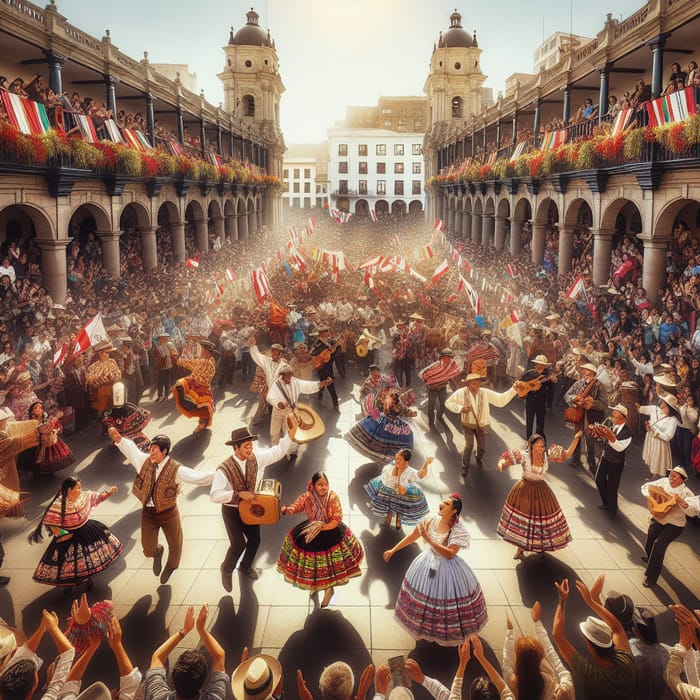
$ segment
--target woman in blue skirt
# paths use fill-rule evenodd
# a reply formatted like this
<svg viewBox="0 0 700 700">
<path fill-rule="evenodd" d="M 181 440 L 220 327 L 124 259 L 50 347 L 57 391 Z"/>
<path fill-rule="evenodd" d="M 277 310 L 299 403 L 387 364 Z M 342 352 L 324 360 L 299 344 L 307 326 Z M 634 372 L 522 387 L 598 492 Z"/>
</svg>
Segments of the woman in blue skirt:
<svg viewBox="0 0 700 700">
<path fill-rule="evenodd" d="M 417 413 L 404 404 L 398 389 L 394 388 L 387 391 L 381 406 L 381 411 L 371 413 L 354 425 L 346 435 L 346 440 L 359 452 L 373 461 L 384 463 L 388 459 L 392 459 L 399 449 L 413 449 L 413 435 L 411 427 L 402 417 L 414 417 Z"/>
<path fill-rule="evenodd" d="M 408 525 L 416 525 L 429 511 L 426 499 L 423 493 L 416 483 L 427 475 L 429 465 L 434 461 L 432 457 L 427 458 L 420 471 L 408 466 L 413 453 L 408 449 L 402 449 L 397 452 L 392 463 L 387 464 L 383 469 L 380 475 L 369 481 L 364 487 L 370 498 L 372 511 L 377 515 L 386 519 L 386 524 L 390 526 L 392 517 L 395 516 L 397 530 L 401 527 L 402 521 Z"/>
<path fill-rule="evenodd" d="M 428 546 L 411 564 L 404 578 L 396 604 L 394 617 L 409 634 L 416 639 L 423 639 L 445 646 L 459 646 L 468 635 L 478 632 L 486 623 L 488 618 L 483 592 L 472 570 L 458 554 L 459 550 L 468 547 L 470 542 L 469 534 L 459 518 L 462 507 L 461 498 L 455 493 L 441 502 L 437 516 L 423 521 L 409 534 L 392 548 L 384 552 L 384 560 L 388 562 L 395 552 L 406 547 L 422 537 Z"/>
</svg>

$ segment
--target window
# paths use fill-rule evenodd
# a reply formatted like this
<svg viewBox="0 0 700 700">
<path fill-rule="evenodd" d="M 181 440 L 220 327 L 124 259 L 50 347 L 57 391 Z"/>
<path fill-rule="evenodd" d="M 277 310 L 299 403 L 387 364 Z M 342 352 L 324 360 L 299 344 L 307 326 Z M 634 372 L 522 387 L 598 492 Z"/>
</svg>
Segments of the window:
<svg viewBox="0 0 700 700">
<path fill-rule="evenodd" d="M 359 180 L 358 183 L 358 193 L 361 195 L 367 195 L 368 188 L 367 187 L 367 180 Z"/>
<path fill-rule="evenodd" d="M 348 181 L 346 180 L 339 180 L 339 184 L 338 193 L 341 194 L 348 194 Z"/>
<path fill-rule="evenodd" d="M 348 152 L 348 148 L 347 144 L 339 144 L 338 149 L 338 155 L 341 156 L 347 156 Z"/>
<path fill-rule="evenodd" d="M 422 171 L 422 163 L 420 162 L 413 162 L 412 165 L 412 173 L 415 174 L 420 174 Z"/>
<path fill-rule="evenodd" d="M 366 161 L 360 161 L 358 164 L 358 173 L 361 174 L 367 174 L 368 172 L 368 165 Z"/>
<path fill-rule="evenodd" d="M 386 145 L 384 144 L 377 144 L 376 147 L 376 155 L 379 156 L 385 156 L 386 154 Z"/>
<path fill-rule="evenodd" d="M 358 147 L 358 156 L 367 156 L 368 154 L 368 148 L 367 144 L 359 144 Z"/>
<path fill-rule="evenodd" d="M 412 181 L 412 194 L 415 195 L 421 195 L 422 193 L 422 184 L 420 180 L 416 180 Z"/>
<path fill-rule="evenodd" d="M 394 163 L 394 173 L 397 174 L 403 174 L 404 172 L 404 163 L 402 162 L 398 162 Z"/>
<path fill-rule="evenodd" d="M 463 102 L 462 97 L 456 96 L 452 98 L 451 104 L 452 118 L 462 118 L 463 114 Z"/>
<path fill-rule="evenodd" d="M 376 173 L 379 174 L 385 174 L 386 172 L 386 163 L 384 162 L 377 162 L 376 165 Z"/>
<path fill-rule="evenodd" d="M 255 100 L 253 96 L 249 95 L 245 95 L 242 99 L 241 110 L 240 109 L 242 117 L 255 117 Z"/>
<path fill-rule="evenodd" d="M 283 169 L 283 179 L 288 179 L 289 177 L 289 169 L 285 169 L 287 168 Z"/>
<path fill-rule="evenodd" d="M 304 193 L 310 193 L 311 191 L 311 183 L 309 182 L 305 182 L 304 185 Z"/>
<path fill-rule="evenodd" d="M 386 127 L 390 127 L 392 126 L 392 122 L 390 119 L 386 119 L 385 121 L 384 119 L 384 126 Z"/>
<path fill-rule="evenodd" d="M 346 161 L 339 161 L 338 166 L 338 172 L 344 174 L 348 173 L 348 162 Z"/>
<path fill-rule="evenodd" d="M 300 177 L 300 169 L 296 168 L 293 171 L 293 178 L 298 180 Z"/>
<path fill-rule="evenodd" d="M 294 182 L 296 183 L 293 183 L 293 193 L 299 193 L 300 191 L 300 185 L 298 182 Z"/>
<path fill-rule="evenodd" d="M 404 145 L 402 144 L 395 144 L 394 147 L 394 155 L 399 156 L 403 156 L 404 154 Z"/>
<path fill-rule="evenodd" d="M 319 194 L 321 193 L 322 189 L 321 185 L 316 185 L 316 193 Z"/>
<path fill-rule="evenodd" d="M 386 181 L 384 180 L 377 180 L 377 195 L 385 195 L 386 193 Z"/>
<path fill-rule="evenodd" d="M 416 156 L 417 155 L 421 155 L 422 153 L 422 148 L 421 144 L 412 144 L 412 155 Z"/>
<path fill-rule="evenodd" d="M 397 195 L 403 195 L 404 193 L 404 182 L 399 180 L 400 181 L 395 181 L 394 186 L 394 194 Z"/>
<path fill-rule="evenodd" d="M 306 179 L 310 179 L 311 177 L 311 169 L 309 168 L 305 168 L 304 171 L 304 178 Z"/>
</svg>

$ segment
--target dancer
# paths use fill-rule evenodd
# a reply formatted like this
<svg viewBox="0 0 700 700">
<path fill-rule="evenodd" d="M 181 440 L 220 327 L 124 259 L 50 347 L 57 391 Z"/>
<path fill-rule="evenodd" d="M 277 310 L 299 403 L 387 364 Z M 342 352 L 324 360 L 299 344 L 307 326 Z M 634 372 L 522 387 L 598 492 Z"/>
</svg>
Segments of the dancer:
<svg viewBox="0 0 700 700">
<path fill-rule="evenodd" d="M 199 357 L 183 356 L 178 359 L 177 365 L 191 371 L 190 375 L 177 380 L 173 388 L 173 394 L 178 412 L 189 418 L 198 418 L 198 424 L 193 432 L 197 433 L 210 427 L 212 423 L 214 411 L 214 402 L 211 387 L 211 383 L 216 372 L 216 359 L 219 353 L 214 343 L 205 339 L 196 340 L 202 349 Z"/>
<path fill-rule="evenodd" d="M 609 518 L 613 519 L 617 516 L 618 506 L 618 490 L 621 477 L 625 464 L 625 453 L 632 440 L 632 433 L 627 424 L 628 410 L 623 404 L 616 404 L 611 410 L 612 427 L 608 430 L 597 429 L 605 441 L 603 453 L 595 475 L 596 484 L 602 503 L 601 508 L 607 512 Z"/>
<path fill-rule="evenodd" d="M 462 501 L 458 494 L 453 494 L 440 503 L 437 516 L 423 521 L 409 534 L 393 547 L 383 553 L 384 560 L 388 562 L 395 553 L 413 543 L 422 537 L 429 546 L 413 560 L 405 576 L 396 604 L 394 617 L 413 638 L 435 642 L 443 646 L 457 646 L 469 635 L 478 631 L 486 624 L 488 617 L 482 589 L 468 564 L 458 555 L 458 551 L 469 546 L 470 536 L 459 518 L 462 508 Z"/>
<path fill-rule="evenodd" d="M 149 439 L 143 431 L 151 419 L 151 413 L 146 409 L 140 407 L 133 403 L 126 401 L 126 393 L 124 385 L 120 380 L 112 385 L 112 407 L 105 412 L 101 420 L 104 427 L 109 433 L 109 428 L 114 428 L 124 437 L 132 440 L 139 449 L 148 449 Z"/>
<path fill-rule="evenodd" d="M 428 400 L 427 411 L 429 427 L 432 431 L 435 427 L 436 409 L 437 403 L 437 419 L 446 426 L 444 415 L 445 404 L 447 397 L 447 387 L 450 381 L 459 376 L 463 370 L 460 363 L 456 363 L 454 350 L 445 347 L 439 354 L 439 360 L 429 365 L 417 374 L 425 383 L 428 390 Z"/>
<path fill-rule="evenodd" d="M 408 408 L 403 401 L 399 389 L 395 388 L 385 392 L 380 411 L 377 406 L 375 397 L 373 412 L 355 424 L 345 436 L 346 440 L 359 452 L 375 462 L 383 463 L 394 456 L 399 449 L 413 449 L 413 434 L 410 425 L 399 416 L 412 417 L 416 416 L 416 411 Z"/>
<path fill-rule="evenodd" d="M 71 465 L 76 460 L 69 446 L 59 437 L 62 427 L 57 416 L 46 414 L 42 401 L 37 401 L 29 407 L 29 419 L 38 421 L 39 444 L 36 448 L 27 451 L 20 455 L 20 469 L 42 474 L 49 475 L 62 470 Z"/>
<path fill-rule="evenodd" d="M 276 567 L 284 576 L 287 581 L 300 588 L 308 590 L 311 595 L 320 590 L 324 591 L 321 608 L 328 607 L 334 592 L 334 587 L 348 583 L 349 579 L 361 575 L 360 565 L 364 556 L 362 545 L 342 521 L 343 513 L 339 497 L 334 491 L 330 490 L 327 475 L 319 470 L 312 477 L 306 492 L 302 494 L 289 506 L 283 506 L 281 510 L 283 515 L 305 512 L 307 519 L 288 532 L 283 542 Z"/>
<path fill-rule="evenodd" d="M 650 405 L 642 406 L 635 404 L 638 413 L 648 415 L 649 419 L 645 426 L 647 431 L 644 442 L 642 456 L 643 461 L 650 468 L 650 475 L 647 480 L 666 476 L 667 471 L 672 467 L 671 441 L 680 422 L 679 404 L 678 400 L 674 395 L 667 393 L 658 398 L 658 406 Z"/>
<path fill-rule="evenodd" d="M 428 514 L 429 510 L 424 494 L 415 484 L 416 481 L 424 479 L 427 474 L 429 465 L 433 462 L 432 456 L 426 459 L 421 469 L 417 470 L 408 466 L 413 453 L 408 449 L 404 449 L 397 452 L 392 463 L 387 464 L 383 469 L 380 475 L 368 482 L 364 487 L 370 498 L 372 511 L 377 515 L 385 518 L 386 525 L 390 525 L 392 518 L 395 514 L 396 530 L 400 529 L 402 521 L 408 525 L 415 525 Z"/>
<path fill-rule="evenodd" d="M 282 353 L 284 349 L 282 345 L 275 343 L 270 346 L 270 356 L 261 353 L 257 347 L 255 337 L 250 335 L 247 342 L 250 358 L 256 365 L 255 375 L 249 389 L 253 393 L 258 394 L 258 407 L 252 421 L 254 425 L 261 423 L 267 414 L 268 405 L 266 401 L 267 393 L 269 389 L 279 377 L 279 368 L 281 364 Z"/>
<path fill-rule="evenodd" d="M 122 550 L 122 544 L 107 526 L 98 521 L 89 519 L 92 509 L 117 492 L 115 485 L 99 494 L 91 491 L 83 491 L 81 481 L 74 475 L 64 480 L 58 492 L 45 511 L 38 526 L 29 538 L 30 543 L 37 543 L 43 540 L 45 526 L 54 536 L 41 559 L 33 575 L 33 581 L 51 586 L 74 587 L 86 580 L 88 591 L 92 588 L 91 578 L 114 562 Z"/>
<path fill-rule="evenodd" d="M 103 414 L 112 407 L 112 385 L 121 380 L 121 371 L 115 360 L 109 355 L 114 348 L 108 338 L 99 342 L 92 348 L 96 359 L 88 367 L 86 371 L 86 383 L 90 399 L 90 406 L 96 411 L 98 418 L 102 418 Z"/>
<path fill-rule="evenodd" d="M 499 471 L 515 464 L 520 464 L 522 468 L 522 478 L 514 485 L 506 499 L 496 531 L 504 540 L 517 546 L 513 559 L 521 559 L 525 551 L 542 553 L 546 551 L 554 551 L 564 548 L 572 539 L 568 524 L 562 512 L 556 497 L 544 480 L 550 461 L 559 463 L 571 457 L 582 435 L 580 431 L 575 434 L 571 444 L 566 451 L 560 446 L 554 445 L 547 449 L 543 437 L 534 433 L 527 442 L 528 451 L 524 454 L 517 450 L 507 451 L 502 457 L 498 464 Z"/>
</svg>

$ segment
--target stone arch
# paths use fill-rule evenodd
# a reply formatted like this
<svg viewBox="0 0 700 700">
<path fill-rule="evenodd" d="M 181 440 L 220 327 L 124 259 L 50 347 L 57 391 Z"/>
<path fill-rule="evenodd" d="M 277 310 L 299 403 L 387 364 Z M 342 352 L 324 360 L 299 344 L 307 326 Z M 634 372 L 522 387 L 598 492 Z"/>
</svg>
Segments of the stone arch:
<svg viewBox="0 0 700 700">
<path fill-rule="evenodd" d="M 151 228 L 150 215 L 146 208 L 138 201 L 134 201 L 129 203 L 122 209 L 119 220 L 119 229 L 123 231 L 129 226 L 136 230 L 142 230 Z"/>
<path fill-rule="evenodd" d="M 640 210 L 633 201 L 625 198 L 620 198 L 609 202 L 603 213 L 601 218 L 600 229 L 604 231 L 615 231 L 619 236 L 629 232 L 636 233 L 640 233 L 642 229 L 642 222 Z"/>
<path fill-rule="evenodd" d="M 385 200 L 381 199 L 376 201 L 375 210 L 378 216 L 380 214 L 385 215 L 389 214 L 389 203 Z"/>
<path fill-rule="evenodd" d="M 255 117 L 255 96 L 248 94 L 242 97 L 240 107 L 240 116 L 245 117 Z"/>
<path fill-rule="evenodd" d="M 56 234 L 53 222 L 41 208 L 28 203 L 21 204 L 11 204 L 0 210 L 0 230 L 6 233 L 18 234 L 24 240 L 35 238 L 39 240 L 52 240 L 56 238 Z"/>
<path fill-rule="evenodd" d="M 678 223 L 684 222 L 690 231 L 692 236 L 696 238 L 700 237 L 700 203 L 698 200 L 679 198 L 666 203 L 664 207 L 661 211 L 654 224 L 653 238 L 670 237 L 676 238 L 674 229 Z"/>
<path fill-rule="evenodd" d="M 208 219 L 221 218 L 222 214 L 221 206 L 218 200 L 214 198 L 215 199 L 211 199 L 207 207 Z"/>
<path fill-rule="evenodd" d="M 224 226 L 225 238 L 228 240 L 237 240 L 238 236 L 238 232 L 236 214 L 236 206 L 234 202 L 231 198 L 226 198 L 224 202 Z"/>
<path fill-rule="evenodd" d="M 367 201 L 368 200 L 360 199 L 355 202 L 355 214 L 359 216 L 369 216 L 369 205 Z"/>
<path fill-rule="evenodd" d="M 419 213 L 423 211 L 423 206 L 421 200 L 412 200 L 409 204 L 408 210 L 410 214 L 414 214 Z"/>
<path fill-rule="evenodd" d="M 475 216 L 482 216 L 483 214 L 483 204 L 481 198 L 477 198 L 474 204 L 474 207 L 473 212 Z"/>
<path fill-rule="evenodd" d="M 564 212 L 563 221 L 564 227 L 575 227 L 584 222 L 587 226 L 592 227 L 593 219 L 592 207 L 590 202 L 584 198 L 577 198 L 569 202 Z"/>
<path fill-rule="evenodd" d="M 248 227 L 249 235 L 256 233 L 258 229 L 256 219 L 256 211 L 255 202 L 254 198 L 250 197 L 247 200 L 247 211 Z"/>
<path fill-rule="evenodd" d="M 522 222 L 532 220 L 532 209 L 530 201 L 527 197 L 521 197 L 516 203 L 512 216 L 512 220 Z"/>
<path fill-rule="evenodd" d="M 484 204 L 484 215 L 488 215 L 492 216 L 495 215 L 495 204 L 493 198 L 489 196 L 486 200 Z"/>
<path fill-rule="evenodd" d="M 166 200 L 159 207 L 156 219 L 157 225 L 160 227 L 166 227 L 170 224 L 179 222 L 180 218 L 178 208 L 176 204 L 170 200 Z"/>
<path fill-rule="evenodd" d="M 90 233 L 97 231 L 112 231 L 112 223 L 109 214 L 101 207 L 93 202 L 81 204 L 72 211 L 69 221 L 67 236 L 71 238 L 79 237 L 83 244 L 83 239 Z"/>
<path fill-rule="evenodd" d="M 555 225 L 559 222 L 559 208 L 555 201 L 550 197 L 544 197 L 538 204 L 535 215 L 534 222 L 535 224 L 547 226 L 548 224 Z"/>
<path fill-rule="evenodd" d="M 470 216 L 473 210 L 473 202 L 471 197 L 465 197 L 464 202 L 464 212 L 470 214 Z"/>
<path fill-rule="evenodd" d="M 463 118 L 463 101 L 462 97 L 456 95 L 451 98 L 451 117 L 459 119 Z"/>
<path fill-rule="evenodd" d="M 496 208 L 496 216 L 500 218 L 510 218 L 510 203 L 507 198 L 503 198 L 498 201 Z"/>
<path fill-rule="evenodd" d="M 391 213 L 396 216 L 405 216 L 406 212 L 406 203 L 402 200 L 395 200 L 391 206 Z"/>
</svg>

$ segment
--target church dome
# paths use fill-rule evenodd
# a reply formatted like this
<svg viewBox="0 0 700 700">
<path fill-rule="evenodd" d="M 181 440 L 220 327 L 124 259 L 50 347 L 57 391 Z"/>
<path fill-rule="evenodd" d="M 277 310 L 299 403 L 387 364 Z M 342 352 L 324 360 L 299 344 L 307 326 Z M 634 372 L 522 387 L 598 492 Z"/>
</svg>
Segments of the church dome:
<svg viewBox="0 0 700 700">
<path fill-rule="evenodd" d="M 247 23 L 234 34 L 232 27 L 229 40 L 229 45 L 266 46 L 271 46 L 269 33 L 259 26 L 259 15 L 252 8 L 247 14 Z"/>
<path fill-rule="evenodd" d="M 461 21 L 461 14 L 455 10 L 450 17 L 450 27 L 441 36 L 441 46 L 447 48 L 471 48 L 475 45 L 475 41 L 467 31 L 462 28 Z"/>
</svg>

